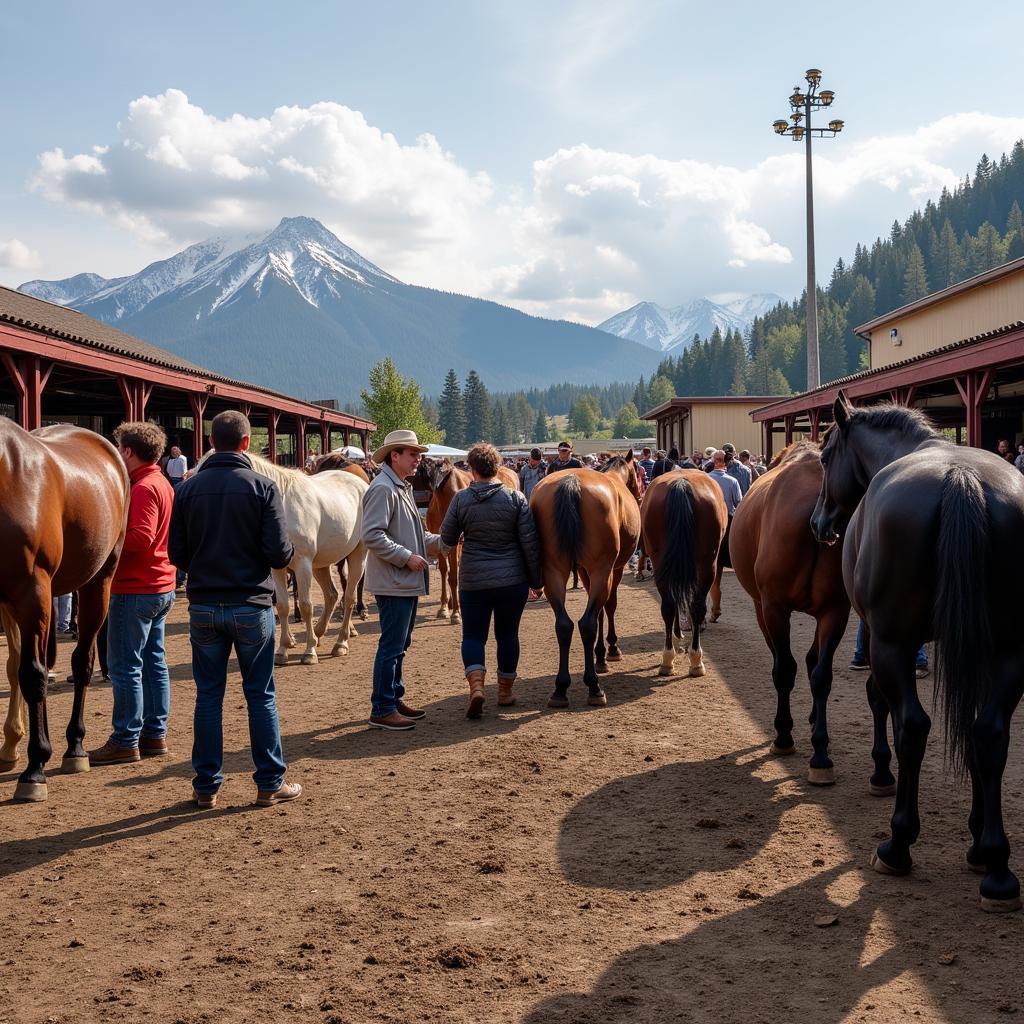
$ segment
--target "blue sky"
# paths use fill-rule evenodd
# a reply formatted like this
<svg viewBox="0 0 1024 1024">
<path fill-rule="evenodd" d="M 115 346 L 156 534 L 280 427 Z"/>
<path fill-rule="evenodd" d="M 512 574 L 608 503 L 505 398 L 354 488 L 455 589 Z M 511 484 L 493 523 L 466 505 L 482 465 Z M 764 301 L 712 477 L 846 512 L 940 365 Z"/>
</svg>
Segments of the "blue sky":
<svg viewBox="0 0 1024 1024">
<path fill-rule="evenodd" d="M 91 270 L 110 276 L 127 273 L 209 235 L 253 230 L 290 214 L 316 215 L 363 254 L 403 279 L 497 299 L 532 312 L 595 322 L 642 298 L 673 304 L 701 294 L 799 291 L 803 274 L 802 161 L 797 147 L 772 135 L 770 121 L 787 113 L 785 98 L 808 65 L 821 67 L 848 131 L 820 146 L 816 172 L 820 277 L 859 240 L 867 241 L 970 169 L 983 150 L 997 154 L 1024 133 L 1014 61 L 998 42 L 1022 37 L 1024 17 L 1019 4 L 989 3 L 972 23 L 962 3 L 860 3 L 802 23 L 794 9 L 756 3 L 536 3 L 241 4 L 208 0 L 161 7 L 126 3 L 27 5 L 4 12 L 10 48 L 0 69 L 0 113 L 8 130 L 0 155 L 0 281 L 6 284 Z"/>
</svg>

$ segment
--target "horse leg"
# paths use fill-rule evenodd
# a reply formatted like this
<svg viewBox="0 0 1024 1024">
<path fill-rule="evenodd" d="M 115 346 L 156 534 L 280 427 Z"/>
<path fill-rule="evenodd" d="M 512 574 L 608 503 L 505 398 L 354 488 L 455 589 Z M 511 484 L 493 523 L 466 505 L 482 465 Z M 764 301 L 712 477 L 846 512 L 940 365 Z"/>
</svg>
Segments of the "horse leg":
<svg viewBox="0 0 1024 1024">
<path fill-rule="evenodd" d="M 92 678 L 95 655 L 95 639 L 106 616 L 109 603 L 110 586 L 118 560 L 115 556 L 101 572 L 79 590 L 79 608 L 78 637 L 71 659 L 74 690 L 73 706 L 66 734 L 68 746 L 62 761 L 62 770 L 66 773 L 88 772 L 90 765 L 83 743 L 85 735 L 84 710 L 85 695 Z"/>
<path fill-rule="evenodd" d="M 365 575 L 360 578 L 357 590 L 356 613 L 361 621 L 367 621 L 368 617 L 368 612 L 364 597 Z"/>
<path fill-rule="evenodd" d="M 833 763 L 829 756 L 829 739 L 827 727 L 827 705 L 833 679 L 833 664 L 835 653 L 845 633 L 849 615 L 848 609 L 836 608 L 827 611 L 819 618 L 816 633 L 816 661 L 809 674 L 812 697 L 812 712 L 813 716 L 811 740 L 814 751 L 808 771 L 808 782 L 817 785 L 826 785 L 834 783 L 835 779 Z"/>
<path fill-rule="evenodd" d="M 20 634 L 14 616 L 4 607 L 0 611 L 7 640 L 8 650 L 6 669 L 10 695 L 7 715 L 4 726 L 4 741 L 0 751 L 0 771 L 10 771 L 18 761 L 18 747 L 26 732 L 26 710 L 18 679 L 18 671 L 20 659 Z"/>
<path fill-rule="evenodd" d="M 608 624 L 607 630 L 608 648 L 607 660 L 617 662 L 622 660 L 622 656 L 618 641 L 618 637 L 615 625 L 615 615 L 617 608 L 617 590 L 623 574 L 623 567 L 619 567 L 614 570 L 613 574 L 611 591 L 605 606 Z"/>
<path fill-rule="evenodd" d="M 610 580 L 612 565 L 598 567 L 587 572 L 588 600 L 584 613 L 579 621 L 578 626 L 584 650 L 585 667 L 583 679 L 589 690 L 588 704 L 592 706 L 603 706 L 607 704 L 607 698 L 599 683 L 595 656 L 596 650 L 598 619 L 610 593 Z"/>
<path fill-rule="evenodd" d="M 322 638 L 327 631 L 332 616 L 339 600 L 339 592 L 334 583 L 330 563 L 326 566 L 313 568 L 312 574 L 323 594 L 324 604 L 322 612 L 314 627 L 314 631 L 317 638 Z"/>
<path fill-rule="evenodd" d="M 914 665 L 918 644 L 898 644 L 881 640 L 872 633 L 869 659 L 874 677 L 892 712 L 896 751 L 899 767 L 895 808 L 891 821 L 891 838 L 879 844 L 871 862 L 876 871 L 885 874 L 906 874 L 913 868 L 910 848 L 920 834 L 919 799 L 920 771 L 931 723 L 918 698 Z"/>
<path fill-rule="evenodd" d="M 357 575 L 358 579 L 353 588 L 353 593 L 355 600 L 352 607 L 358 613 L 363 593 L 363 587 L 365 580 L 365 571 L 367 552 L 361 541 L 354 550 L 349 554 L 348 559 L 353 560 L 353 576 Z M 346 613 L 349 621 L 348 638 L 356 636 L 358 632 L 352 621 L 353 614 L 351 609 L 346 608 Z M 361 619 L 367 619 L 365 605 L 363 605 Z"/>
<path fill-rule="evenodd" d="M 982 909 L 991 912 L 1015 911 L 1021 908 L 1019 881 L 1008 867 L 1010 848 L 1004 829 L 1001 802 L 1002 779 L 1007 758 L 1011 717 L 1020 700 L 1024 686 L 1024 666 L 1018 658 L 1004 661 L 997 668 L 991 697 L 981 709 L 972 729 L 971 744 L 971 768 L 974 797 L 971 814 L 973 843 L 967 854 L 968 863 L 973 869 L 985 871 L 980 887 Z M 976 831 L 977 821 L 976 806 L 980 795 L 982 806 L 980 830 Z"/>
<path fill-rule="evenodd" d="M 52 752 L 49 736 L 46 704 L 47 670 L 45 666 L 47 635 L 52 615 L 52 602 L 49 579 L 36 581 L 35 587 L 18 602 L 16 609 L 21 645 L 18 677 L 20 689 L 27 706 L 29 732 L 27 768 L 20 774 L 13 798 L 20 802 L 38 802 L 47 799 L 45 766 Z"/>
<path fill-rule="evenodd" d="M 889 707 L 873 679 L 873 675 L 869 673 L 866 683 L 867 698 L 873 720 L 873 737 L 872 754 L 875 770 L 869 781 L 869 792 L 876 796 L 892 796 L 896 791 L 896 780 L 890 769 L 892 754 L 888 743 L 887 728 Z"/>
<path fill-rule="evenodd" d="M 448 590 L 448 564 L 450 559 L 455 557 L 454 549 L 446 554 L 438 554 L 438 566 L 439 570 L 441 591 L 440 596 L 440 606 L 436 615 L 436 619 L 446 619 L 450 618 Z"/>
<path fill-rule="evenodd" d="M 459 579 L 461 560 L 461 547 L 457 547 L 449 555 L 449 594 L 451 606 L 451 624 L 461 624 L 461 617 L 459 597 Z"/>
<path fill-rule="evenodd" d="M 607 649 L 605 643 L 605 611 L 602 607 L 597 614 L 597 632 L 595 646 L 595 668 L 598 674 L 607 674 L 609 670 L 607 663 Z"/>
<path fill-rule="evenodd" d="M 788 755 L 796 752 L 792 734 L 793 724 L 790 702 L 790 695 L 795 683 L 797 665 L 792 653 L 790 638 L 790 612 L 771 602 L 766 606 L 762 605 L 761 610 L 766 634 L 770 639 L 773 656 L 772 678 L 777 695 L 777 708 L 774 722 L 775 738 L 770 751 L 778 755 Z"/>
<path fill-rule="evenodd" d="M 574 629 L 574 625 L 565 608 L 565 599 L 568 571 L 563 572 L 555 566 L 544 565 L 544 592 L 555 617 L 555 628 L 559 649 L 559 666 L 555 681 L 554 691 L 548 702 L 548 708 L 564 708 L 569 706 L 568 689 L 571 683 L 571 676 L 569 670 L 569 653 Z"/>
<path fill-rule="evenodd" d="M 673 633 L 678 629 L 678 608 L 671 599 L 662 594 L 661 603 L 661 613 L 665 628 L 665 641 L 662 658 L 662 662 L 657 675 L 664 677 L 672 675 L 674 670 L 675 646 Z"/>
<path fill-rule="evenodd" d="M 292 621 L 297 624 L 303 621 L 299 605 L 299 595 L 297 578 L 294 573 L 291 573 L 291 593 L 294 603 L 294 610 L 292 616 Z"/>
<path fill-rule="evenodd" d="M 721 615 L 721 583 L 724 571 L 724 566 L 719 558 L 716 568 L 714 579 L 711 585 L 710 591 L 712 600 L 712 604 L 710 620 L 712 623 L 717 622 Z"/>
<path fill-rule="evenodd" d="M 689 668 L 689 677 L 699 677 L 705 675 L 706 671 L 703 659 L 703 653 L 701 645 L 701 635 L 707 615 L 707 591 L 699 583 L 691 601 L 689 611 L 691 634 L 691 639 L 688 650 Z"/>
<path fill-rule="evenodd" d="M 296 646 L 288 621 L 290 602 L 288 582 L 285 570 L 273 570 L 272 575 L 275 588 L 277 614 L 280 627 L 279 643 L 275 656 L 275 666 L 286 666 L 288 662 L 287 649 Z"/>
<path fill-rule="evenodd" d="M 332 655 L 343 655 L 348 653 L 349 647 L 349 639 L 354 631 L 351 623 L 357 583 L 361 582 L 365 558 L 365 551 L 360 543 L 347 557 L 346 563 L 352 563 L 347 572 L 348 581 L 343 598 L 343 620 L 336 642 L 332 651 Z"/>
<path fill-rule="evenodd" d="M 313 571 L 311 560 L 305 557 L 301 557 L 295 562 L 294 571 L 299 597 L 299 607 L 306 630 L 306 648 L 300 659 L 302 665 L 310 665 L 318 663 L 317 649 L 319 641 L 319 635 L 314 631 L 313 618 L 312 593 Z"/>
</svg>

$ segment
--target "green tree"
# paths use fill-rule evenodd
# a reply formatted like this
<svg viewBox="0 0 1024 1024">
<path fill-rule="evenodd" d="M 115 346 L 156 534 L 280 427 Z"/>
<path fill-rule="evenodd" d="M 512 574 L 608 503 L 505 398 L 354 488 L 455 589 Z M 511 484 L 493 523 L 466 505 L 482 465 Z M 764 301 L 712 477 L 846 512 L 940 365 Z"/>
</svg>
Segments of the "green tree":
<svg viewBox="0 0 1024 1024">
<path fill-rule="evenodd" d="M 964 261 L 959 241 L 950 221 L 945 218 L 939 237 L 938 249 L 933 260 L 933 264 L 935 276 L 933 283 L 936 288 L 941 289 L 956 283 L 962 278 L 964 270 Z"/>
<path fill-rule="evenodd" d="M 421 443 L 435 443 L 441 440 L 441 431 L 429 423 L 424 415 L 419 384 L 414 378 L 402 378 L 389 356 L 372 367 L 369 376 L 369 390 L 363 389 L 360 395 L 368 416 L 376 423 L 377 427 L 371 442 L 372 447 L 378 445 L 389 432 L 399 429 L 407 429 L 415 431 Z"/>
<path fill-rule="evenodd" d="M 506 445 L 511 443 L 509 420 L 506 406 L 501 400 L 497 400 L 492 407 L 490 441 L 495 445 Z"/>
<path fill-rule="evenodd" d="M 665 376 L 660 373 L 652 378 L 647 390 L 647 399 L 649 408 L 654 408 L 675 397 L 676 390 L 671 381 Z"/>
<path fill-rule="evenodd" d="M 1019 230 L 1009 237 L 1006 255 L 1006 260 L 1013 260 L 1024 256 L 1024 230 Z"/>
<path fill-rule="evenodd" d="M 637 409 L 633 402 L 628 402 L 620 408 L 611 429 L 613 438 L 634 438 L 646 436 L 647 430 L 646 424 L 640 420 Z"/>
<path fill-rule="evenodd" d="M 463 396 L 454 368 L 448 371 L 439 404 L 439 424 L 444 434 L 445 442 L 450 446 L 460 448 L 465 444 L 466 424 Z"/>
<path fill-rule="evenodd" d="M 548 441 L 550 436 L 548 420 L 544 411 L 543 407 L 538 407 L 536 418 L 532 432 L 532 440 L 536 445 Z"/>
<path fill-rule="evenodd" d="M 463 395 L 466 422 L 465 443 L 470 445 L 482 440 L 489 440 L 491 433 L 491 409 L 489 396 L 485 385 L 476 370 L 470 370 L 466 380 Z"/>
<path fill-rule="evenodd" d="M 922 253 L 918 245 L 914 243 L 911 247 L 907 259 L 901 302 L 907 304 L 915 301 L 928 294 L 928 285 Z"/>
<path fill-rule="evenodd" d="M 569 428 L 584 437 L 592 436 L 598 429 L 601 417 L 600 405 L 592 395 L 583 395 L 574 402 L 569 413 Z"/>
<path fill-rule="evenodd" d="M 845 308 L 846 320 L 847 325 L 844 338 L 846 353 L 846 373 L 856 372 L 860 367 L 861 355 L 867 350 L 864 340 L 854 333 L 856 329 L 875 317 L 875 289 L 865 276 L 857 274 L 857 279 Z M 955 235 L 952 242 L 956 244 Z"/>
</svg>

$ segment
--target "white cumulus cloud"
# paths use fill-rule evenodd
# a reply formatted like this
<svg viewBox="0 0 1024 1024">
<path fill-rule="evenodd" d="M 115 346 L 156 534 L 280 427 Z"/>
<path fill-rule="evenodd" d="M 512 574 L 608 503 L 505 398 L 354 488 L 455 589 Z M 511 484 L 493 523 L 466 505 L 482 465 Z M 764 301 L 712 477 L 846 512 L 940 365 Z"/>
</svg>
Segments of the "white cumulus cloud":
<svg viewBox="0 0 1024 1024">
<path fill-rule="evenodd" d="M 6 241 L 0 241 L 0 267 L 19 270 L 28 270 L 35 269 L 43 264 L 39 254 L 17 238 Z"/>
</svg>

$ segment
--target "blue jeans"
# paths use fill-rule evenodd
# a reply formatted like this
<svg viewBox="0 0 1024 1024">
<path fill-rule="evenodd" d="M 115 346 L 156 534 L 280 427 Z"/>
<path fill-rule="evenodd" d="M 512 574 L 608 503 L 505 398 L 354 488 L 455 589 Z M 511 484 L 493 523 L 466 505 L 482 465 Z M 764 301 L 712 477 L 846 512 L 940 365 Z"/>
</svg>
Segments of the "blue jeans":
<svg viewBox="0 0 1024 1024">
<path fill-rule="evenodd" d="M 148 738 L 163 738 L 166 734 L 170 703 L 170 681 L 164 653 L 165 620 L 175 598 L 174 591 L 161 594 L 111 594 L 107 622 L 107 662 L 113 690 L 113 706 L 111 742 L 120 747 L 137 747 L 140 735 Z"/>
<path fill-rule="evenodd" d="M 417 613 L 418 597 L 375 595 L 380 620 L 380 635 L 373 668 L 372 715 L 376 717 L 385 717 L 395 711 L 403 698 L 405 691 L 402 672 L 405 653 L 410 646 Z"/>
<path fill-rule="evenodd" d="M 494 619 L 494 632 L 496 641 L 498 675 L 515 679 L 520 653 L 519 626 L 528 596 L 528 583 L 524 583 L 472 591 L 459 590 L 460 607 L 463 621 L 462 658 L 466 672 L 485 669 L 485 645 L 489 634 L 492 615 Z"/>
<path fill-rule="evenodd" d="M 275 621 L 272 607 L 249 605 L 209 605 L 191 604 L 189 608 L 193 674 L 196 686 L 192 762 L 195 773 L 194 788 L 200 794 L 215 794 L 223 782 L 223 703 L 226 687 L 228 661 L 233 647 L 237 655 L 247 707 L 251 752 L 255 770 L 252 777 L 260 791 L 276 791 L 283 783 L 286 769 L 281 740 L 274 680 Z"/>
<path fill-rule="evenodd" d="M 858 625 L 857 635 L 855 644 L 854 659 L 858 661 L 862 661 L 866 660 L 866 654 L 864 650 L 864 644 L 863 640 L 864 628 L 862 620 Z M 927 668 L 928 664 L 927 655 L 923 645 L 919 650 L 916 657 L 916 667 L 920 667 Z"/>
</svg>

